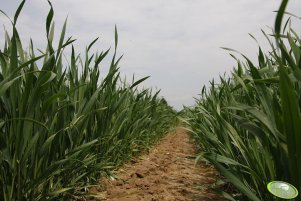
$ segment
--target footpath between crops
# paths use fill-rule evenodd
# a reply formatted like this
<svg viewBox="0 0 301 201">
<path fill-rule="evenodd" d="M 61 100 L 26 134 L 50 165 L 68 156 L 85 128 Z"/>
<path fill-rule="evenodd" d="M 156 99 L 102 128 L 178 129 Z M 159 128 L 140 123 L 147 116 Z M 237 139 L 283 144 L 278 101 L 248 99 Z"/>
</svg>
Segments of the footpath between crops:
<svg viewBox="0 0 301 201">
<path fill-rule="evenodd" d="M 116 172 L 118 179 L 109 182 L 107 179 L 102 179 L 101 183 L 105 185 L 103 191 L 91 189 L 90 194 L 95 194 L 87 200 L 135 201 L 193 201 L 199 200 L 206 201 L 212 200 L 217 201 L 223 200 L 207 187 L 216 181 L 216 172 L 213 168 L 203 164 L 195 165 L 194 158 L 196 151 L 192 141 L 184 129 L 178 127 L 175 131 L 170 133 L 166 136 L 155 146 L 150 150 L 148 154 L 143 155 L 127 164 Z"/>
</svg>

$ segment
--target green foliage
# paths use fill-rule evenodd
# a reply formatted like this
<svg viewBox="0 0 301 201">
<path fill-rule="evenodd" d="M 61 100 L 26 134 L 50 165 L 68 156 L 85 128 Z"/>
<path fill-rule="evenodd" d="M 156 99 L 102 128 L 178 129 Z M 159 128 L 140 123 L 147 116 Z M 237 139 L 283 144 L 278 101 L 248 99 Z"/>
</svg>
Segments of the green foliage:
<svg viewBox="0 0 301 201">
<path fill-rule="evenodd" d="M 231 78 L 220 78 L 220 84 L 216 84 L 213 80 L 208 90 L 204 89 L 194 108 L 186 108 L 187 126 L 200 143 L 200 147 L 204 151 L 203 156 L 214 165 L 224 176 L 227 181 L 232 183 L 241 194 L 237 199 L 262 200 L 266 201 L 275 199 L 266 189 L 267 183 L 273 180 L 281 180 L 293 184 L 301 193 L 301 112 L 301 63 L 300 59 L 301 53 L 301 40 L 294 30 L 287 26 L 282 30 L 284 34 L 280 34 L 282 18 L 288 1 L 283 1 L 278 12 L 275 25 L 275 35 L 276 46 L 270 41 L 272 51 L 265 55 L 259 46 L 258 65 L 254 64 L 246 56 L 244 62 L 237 60 L 237 67 L 233 72 Z"/>
<path fill-rule="evenodd" d="M 23 49 L 16 27 L 16 23 L 25 1 L 22 1 L 12 22 L 13 30 L 12 37 L 6 32 L 5 47 L 0 52 L 0 200 L 8 201 L 19 200 L 67 200 L 69 195 L 84 192 L 85 187 L 96 182 L 100 175 L 110 174 L 110 170 L 129 158 L 138 151 L 152 144 L 164 134 L 174 122 L 175 112 L 157 93 L 153 94 L 149 88 L 141 91 L 136 88 L 146 77 L 134 82 L 129 86 L 121 80 L 118 69 L 118 63 L 121 58 L 116 59 L 116 52 L 118 37 L 116 28 L 115 30 L 115 50 L 108 73 L 100 82 L 100 64 L 107 55 L 109 50 L 93 55 L 89 51 L 96 40 L 92 42 L 87 48 L 83 59 L 77 55 L 72 45 L 74 41 L 72 38 L 65 39 L 66 21 L 63 27 L 57 48 L 53 46 L 54 27 L 52 20 L 54 12 L 51 6 L 46 22 L 47 44 L 47 50 L 39 56 L 35 56 L 34 48 L 31 42 L 28 52 Z M 69 66 L 63 68 L 63 50 L 71 46 L 71 55 L 68 61 Z"/>
</svg>

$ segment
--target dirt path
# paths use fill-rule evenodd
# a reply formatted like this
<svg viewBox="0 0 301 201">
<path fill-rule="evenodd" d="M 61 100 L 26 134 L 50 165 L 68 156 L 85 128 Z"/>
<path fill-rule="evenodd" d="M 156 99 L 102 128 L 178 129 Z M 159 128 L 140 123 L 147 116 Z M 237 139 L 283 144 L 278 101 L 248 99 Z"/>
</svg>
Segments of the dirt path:
<svg viewBox="0 0 301 201">
<path fill-rule="evenodd" d="M 97 194 L 98 200 L 125 201 L 198 201 L 208 201 L 210 200 L 219 201 L 223 200 L 216 195 L 204 186 L 215 182 L 216 177 L 216 173 L 212 168 L 202 164 L 195 166 L 193 158 L 196 152 L 188 135 L 183 128 L 177 128 L 175 132 L 171 132 L 165 137 L 161 141 L 157 146 L 150 150 L 149 154 L 143 156 L 122 168 L 115 173 L 120 178 L 112 182 L 104 181 L 106 190 L 102 192 L 90 192 Z"/>
</svg>

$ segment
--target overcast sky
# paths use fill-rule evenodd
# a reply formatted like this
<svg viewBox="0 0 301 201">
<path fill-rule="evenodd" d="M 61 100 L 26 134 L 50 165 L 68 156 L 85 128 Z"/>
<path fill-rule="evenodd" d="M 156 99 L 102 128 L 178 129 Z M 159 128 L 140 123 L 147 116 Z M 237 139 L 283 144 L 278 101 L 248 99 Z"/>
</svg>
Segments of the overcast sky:
<svg viewBox="0 0 301 201">
<path fill-rule="evenodd" d="M 151 77 L 145 82 L 143 86 L 161 89 L 161 95 L 172 105 L 179 109 L 183 105 L 193 105 L 194 101 L 193 97 L 197 97 L 203 85 L 207 85 L 211 79 L 218 77 L 226 72 L 230 72 L 235 65 L 235 62 L 230 55 L 219 47 L 227 47 L 238 50 L 247 55 L 253 60 L 256 58 L 258 48 L 256 42 L 247 34 L 250 33 L 256 37 L 264 49 L 268 51 L 268 47 L 260 30 L 264 29 L 270 34 L 269 27 L 273 27 L 275 15 L 274 11 L 278 9 L 281 0 L 105 0 L 53 0 L 56 28 L 58 36 L 64 20 L 68 16 L 67 36 L 72 36 L 78 40 L 74 43 L 79 54 L 93 39 L 99 36 L 100 40 L 96 45 L 95 50 L 103 50 L 114 46 L 114 25 L 118 25 L 119 43 L 118 54 L 124 56 L 120 64 L 122 74 L 130 77 L 133 73 L 138 78 L 150 75 Z M 45 47 L 45 21 L 49 8 L 47 1 L 39 0 L 28 0 L 24 7 L 17 25 L 24 47 L 28 46 L 29 38 L 33 39 L 36 48 Z M 6 12 L 9 16 L 13 16 L 20 1 L 14 0 L 0 0 L 0 9 Z M 291 0 L 287 11 L 300 16 L 301 0 Z M 0 14 L 0 24 L 5 24 L 6 29 L 9 29 L 8 20 Z M 4 38 L 4 31 L 0 28 L 0 44 L 2 49 Z M 295 20 L 296 28 L 299 34 L 301 21 Z"/>
</svg>

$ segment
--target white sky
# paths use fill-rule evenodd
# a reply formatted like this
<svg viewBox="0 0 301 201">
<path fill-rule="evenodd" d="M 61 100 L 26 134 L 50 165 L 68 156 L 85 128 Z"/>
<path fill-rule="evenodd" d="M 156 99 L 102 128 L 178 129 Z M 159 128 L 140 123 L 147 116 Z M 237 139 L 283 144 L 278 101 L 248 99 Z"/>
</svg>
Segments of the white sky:
<svg viewBox="0 0 301 201">
<path fill-rule="evenodd" d="M 143 85 L 147 87 L 153 87 L 161 90 L 161 95 L 172 105 L 179 109 L 184 105 L 188 106 L 194 103 L 193 97 L 197 97 L 203 85 L 207 85 L 209 81 L 222 75 L 226 72 L 230 72 L 235 65 L 235 61 L 221 47 L 227 47 L 238 50 L 251 58 L 255 60 L 258 48 L 256 42 L 247 34 L 250 33 L 257 38 L 263 49 L 268 50 L 268 46 L 261 32 L 261 28 L 270 33 L 268 27 L 273 27 L 275 15 L 273 11 L 277 10 L 281 0 L 109 0 L 53 0 L 56 28 L 56 34 L 59 35 L 64 20 L 68 16 L 67 36 L 72 36 L 77 39 L 75 45 L 78 53 L 82 52 L 89 43 L 99 36 L 100 38 L 94 49 L 101 51 L 114 46 L 114 25 L 118 25 L 119 43 L 118 53 L 124 56 L 120 64 L 122 75 L 126 75 L 130 79 L 133 73 L 138 79 L 148 75 L 152 76 Z M 28 0 L 20 16 L 17 27 L 23 42 L 23 46 L 27 46 L 29 38 L 33 39 L 36 48 L 45 47 L 45 21 L 49 8 L 47 1 L 39 0 Z M 12 17 L 20 1 L 14 0 L 0 0 L 0 9 Z M 300 16 L 301 0 L 291 0 L 287 11 Z M 8 20 L 0 14 L 0 24 L 4 24 L 9 29 Z M 4 31 L 0 28 L 0 44 L 2 49 L 4 38 Z M 300 33 L 300 20 L 296 20 L 294 28 Z"/>
</svg>

